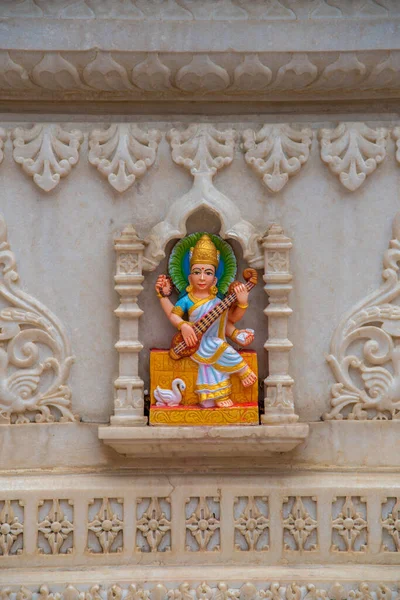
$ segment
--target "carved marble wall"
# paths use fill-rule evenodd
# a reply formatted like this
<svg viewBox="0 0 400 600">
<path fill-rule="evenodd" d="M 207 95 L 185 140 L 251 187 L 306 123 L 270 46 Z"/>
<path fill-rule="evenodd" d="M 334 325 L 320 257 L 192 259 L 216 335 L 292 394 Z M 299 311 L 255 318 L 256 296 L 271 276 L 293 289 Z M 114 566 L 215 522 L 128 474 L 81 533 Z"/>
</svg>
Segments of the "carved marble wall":
<svg viewBox="0 0 400 600">
<path fill-rule="evenodd" d="M 400 142 L 399 94 L 400 10 L 395 0 L 128 0 L 121 2 L 82 0 L 21 0 L 0 2 L 0 500 L 0 596 L 5 600 L 262 600 L 398 600 L 400 553 L 398 339 L 398 297 Z M 244 325 L 256 329 L 261 398 L 266 408 L 259 427 L 210 432 L 202 429 L 163 431 L 148 427 L 143 406 L 149 387 L 148 355 L 151 347 L 168 347 L 173 332 L 161 317 L 153 287 L 175 239 L 198 229 L 219 233 L 233 244 L 240 268 L 255 266 L 265 281 L 253 290 Z"/>
</svg>

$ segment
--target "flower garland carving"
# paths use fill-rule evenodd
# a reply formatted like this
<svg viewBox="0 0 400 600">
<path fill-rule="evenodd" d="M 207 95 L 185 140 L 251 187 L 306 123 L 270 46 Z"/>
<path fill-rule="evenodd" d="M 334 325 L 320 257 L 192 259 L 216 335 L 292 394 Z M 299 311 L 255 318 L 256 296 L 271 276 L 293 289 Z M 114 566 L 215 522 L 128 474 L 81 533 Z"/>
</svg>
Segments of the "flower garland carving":
<svg viewBox="0 0 400 600">
<path fill-rule="evenodd" d="M 296 129 L 287 124 L 271 125 L 265 124 L 257 133 L 250 129 L 243 132 L 243 138 L 246 162 L 262 179 L 265 185 L 273 192 L 278 192 L 285 186 L 291 176 L 295 175 L 307 161 L 309 157 L 313 133 L 310 128 Z"/>
<path fill-rule="evenodd" d="M 36 422 L 54 422 L 58 415 L 61 422 L 74 421 L 78 418 L 71 411 L 71 393 L 67 383 L 70 371 L 74 358 L 71 354 L 70 344 L 63 326 L 57 318 L 41 303 L 21 290 L 16 265 L 15 257 L 10 248 L 7 237 L 7 229 L 4 219 L 0 215 L 0 295 L 9 305 L 0 311 L 0 414 L 8 421 L 16 419 L 15 423 L 28 423 L 33 415 Z M 52 355 L 42 357 L 41 348 L 49 349 Z"/>
<path fill-rule="evenodd" d="M 161 139 L 161 133 L 157 130 L 150 130 L 146 133 L 134 124 L 112 124 L 107 130 L 93 130 L 89 137 L 89 162 L 97 168 L 99 172 L 107 178 L 111 186 L 119 192 L 123 192 L 133 185 L 136 179 L 144 174 L 154 163 L 159 143 Z"/>
<path fill-rule="evenodd" d="M 79 150 L 83 137 L 82 131 L 76 130 L 69 132 L 57 125 L 49 124 L 36 124 L 31 129 L 15 128 L 12 132 L 12 136 L 14 148 L 13 155 L 15 161 L 20 164 L 25 172 L 33 177 L 34 183 L 44 191 L 49 192 L 57 186 L 61 177 L 65 177 L 70 173 L 72 168 L 79 161 Z"/>
<path fill-rule="evenodd" d="M 386 128 L 380 128 L 372 129 L 362 123 L 342 123 L 334 129 L 320 129 L 319 134 L 321 149 L 321 158 L 329 167 L 334 174 L 338 175 L 341 182 L 348 190 L 354 191 L 362 185 L 367 176 L 371 174 L 384 159 L 386 155 L 386 144 L 388 133 Z"/>
<path fill-rule="evenodd" d="M 331 389 L 331 411 L 323 415 L 323 419 L 400 419 L 400 394 L 399 389 L 400 367 L 400 307 L 395 303 L 400 294 L 399 268 L 400 254 L 400 213 L 397 213 L 393 225 L 393 237 L 384 256 L 383 282 L 380 287 L 358 303 L 344 316 L 333 334 L 329 355 L 327 360 L 336 380 Z M 358 348 L 353 347 L 358 341 Z"/>
</svg>

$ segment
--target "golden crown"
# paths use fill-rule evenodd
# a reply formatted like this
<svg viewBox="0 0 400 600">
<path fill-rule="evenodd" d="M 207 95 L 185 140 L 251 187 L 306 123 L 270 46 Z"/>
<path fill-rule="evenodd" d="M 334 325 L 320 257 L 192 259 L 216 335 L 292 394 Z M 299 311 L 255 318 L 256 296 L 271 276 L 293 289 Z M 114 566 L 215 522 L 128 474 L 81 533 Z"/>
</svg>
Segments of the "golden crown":
<svg viewBox="0 0 400 600">
<path fill-rule="evenodd" d="M 194 247 L 190 249 L 190 265 L 191 269 L 194 264 L 205 264 L 214 266 L 216 270 L 219 263 L 219 258 L 220 254 L 216 247 L 209 236 L 205 233 L 198 241 Z"/>
</svg>

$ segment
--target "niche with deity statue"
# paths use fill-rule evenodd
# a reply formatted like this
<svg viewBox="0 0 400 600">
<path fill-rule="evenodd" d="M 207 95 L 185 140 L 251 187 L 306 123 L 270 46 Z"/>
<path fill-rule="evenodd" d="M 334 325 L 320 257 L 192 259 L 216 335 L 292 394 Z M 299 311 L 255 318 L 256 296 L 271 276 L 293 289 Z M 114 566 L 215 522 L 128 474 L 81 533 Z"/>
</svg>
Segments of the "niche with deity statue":
<svg viewBox="0 0 400 600">
<path fill-rule="evenodd" d="M 161 308 L 172 325 L 178 330 L 172 341 L 169 349 L 152 349 L 150 355 L 150 377 L 151 391 L 150 424 L 162 426 L 219 425 L 259 425 L 257 352 L 248 348 L 254 340 L 254 329 L 237 329 L 236 324 L 241 320 L 249 306 L 249 292 L 257 282 L 257 272 L 253 269 L 245 269 L 243 274 L 245 282 L 236 281 L 237 261 L 231 246 L 217 235 L 198 232 L 186 236 L 175 245 L 169 258 L 168 275 L 159 275 L 155 286 Z M 177 297 L 174 304 L 170 299 L 176 291 Z"/>
</svg>

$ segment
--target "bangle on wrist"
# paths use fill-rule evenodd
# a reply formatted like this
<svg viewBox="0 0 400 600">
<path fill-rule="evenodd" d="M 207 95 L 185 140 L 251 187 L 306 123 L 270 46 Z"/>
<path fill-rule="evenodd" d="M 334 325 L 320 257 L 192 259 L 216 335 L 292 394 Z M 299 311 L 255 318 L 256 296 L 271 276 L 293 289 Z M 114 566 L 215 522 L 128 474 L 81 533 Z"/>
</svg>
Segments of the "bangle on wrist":
<svg viewBox="0 0 400 600">
<path fill-rule="evenodd" d="M 247 304 L 249 303 L 243 304 L 237 303 L 237 307 L 241 309 L 247 309 L 249 305 Z"/>
<path fill-rule="evenodd" d="M 238 329 L 234 329 L 230 335 L 229 337 L 234 341 L 236 341 L 237 336 L 239 332 Z"/>
<path fill-rule="evenodd" d="M 184 320 L 182 320 L 182 321 L 178 323 L 177 327 L 178 331 L 181 331 L 182 326 L 187 322 Z"/>
</svg>

